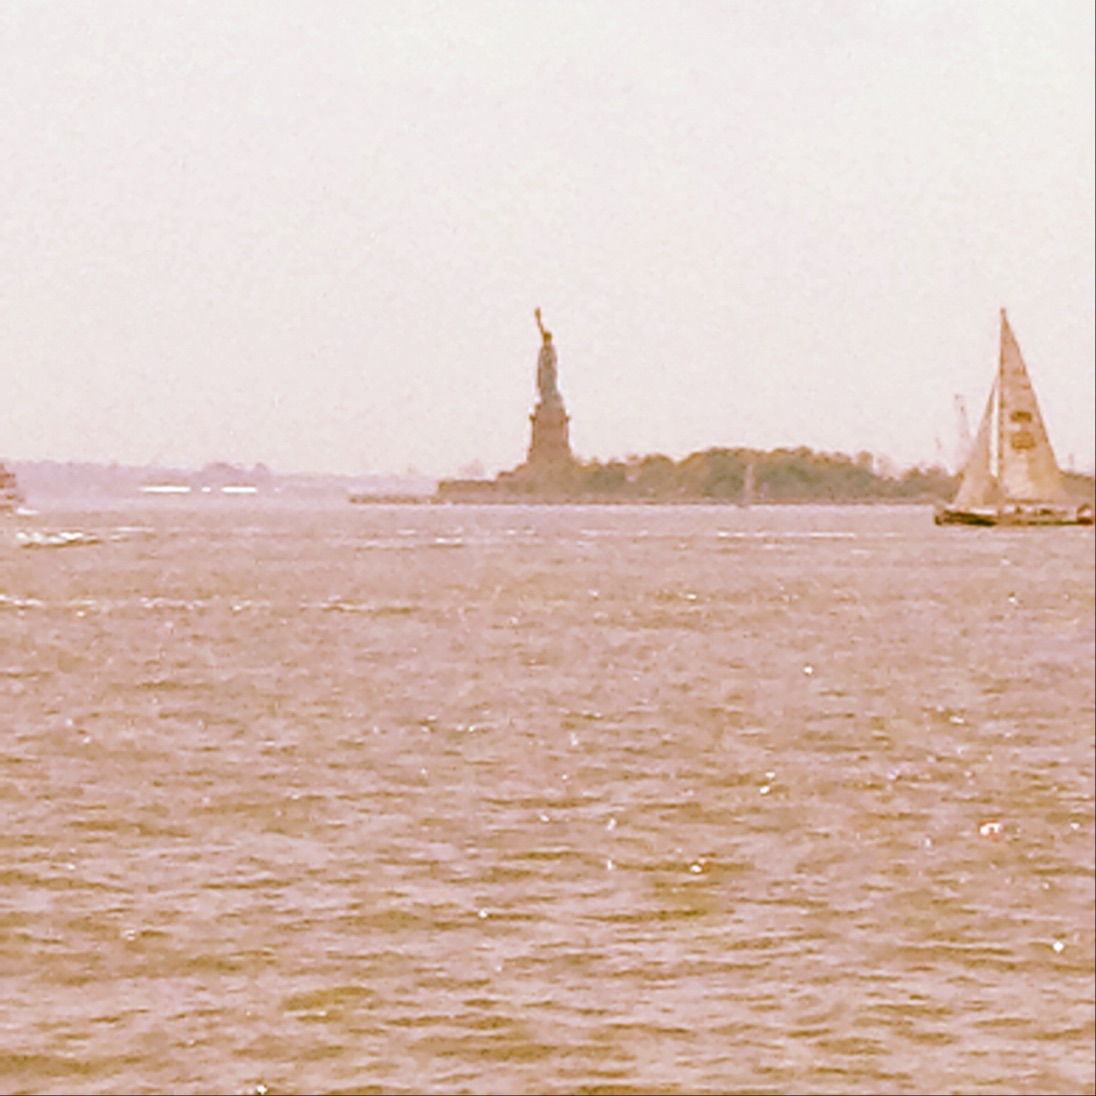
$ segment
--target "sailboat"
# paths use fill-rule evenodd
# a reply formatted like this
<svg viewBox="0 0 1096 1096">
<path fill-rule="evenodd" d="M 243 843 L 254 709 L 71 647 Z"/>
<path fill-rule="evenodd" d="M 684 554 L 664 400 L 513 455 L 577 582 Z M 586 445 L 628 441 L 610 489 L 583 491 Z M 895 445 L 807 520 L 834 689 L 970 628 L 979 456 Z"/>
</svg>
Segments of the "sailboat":
<svg viewBox="0 0 1096 1096">
<path fill-rule="evenodd" d="M 935 523 L 986 526 L 1009 525 L 1093 525 L 1093 506 L 1075 503 L 1069 497 L 1046 430 L 1022 354 L 1004 309 L 1001 310 L 1000 365 L 954 501 L 948 506 L 936 510 Z"/>
</svg>

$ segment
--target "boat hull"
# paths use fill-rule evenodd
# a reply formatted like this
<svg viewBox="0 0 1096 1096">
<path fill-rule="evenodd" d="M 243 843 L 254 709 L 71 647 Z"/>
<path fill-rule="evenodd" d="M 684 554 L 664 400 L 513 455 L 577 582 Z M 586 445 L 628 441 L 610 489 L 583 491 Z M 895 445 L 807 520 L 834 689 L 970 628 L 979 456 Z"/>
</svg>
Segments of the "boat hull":
<svg viewBox="0 0 1096 1096">
<path fill-rule="evenodd" d="M 1022 505 L 1017 504 L 1003 507 L 965 510 L 946 508 L 939 509 L 934 516 L 936 525 L 958 525 L 992 527 L 1093 525 L 1095 515 L 1092 507 L 1085 505 L 1073 507 L 1034 504 Z"/>
</svg>

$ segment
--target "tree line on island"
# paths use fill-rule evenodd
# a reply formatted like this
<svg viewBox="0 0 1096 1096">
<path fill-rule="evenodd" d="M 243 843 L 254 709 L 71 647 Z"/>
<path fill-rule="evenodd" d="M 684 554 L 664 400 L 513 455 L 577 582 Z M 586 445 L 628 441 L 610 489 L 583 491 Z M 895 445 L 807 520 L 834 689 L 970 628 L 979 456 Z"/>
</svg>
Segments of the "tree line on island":
<svg viewBox="0 0 1096 1096">
<path fill-rule="evenodd" d="M 663 455 L 578 465 L 577 476 L 579 493 L 629 496 L 639 499 L 691 499 L 730 502 L 739 504 L 811 501 L 842 501 L 925 500 L 949 497 L 954 490 L 954 478 L 941 468 L 914 468 L 896 475 L 877 473 L 873 456 L 864 452 L 853 458 L 843 454 L 817 453 L 807 448 L 781 449 L 764 452 L 742 449 L 712 448 L 689 455 L 677 463 Z"/>
<path fill-rule="evenodd" d="M 714 502 L 747 505 L 753 503 L 931 501 L 952 497 L 957 479 L 941 467 L 916 468 L 894 473 L 880 469 L 873 455 L 865 452 L 852 457 L 843 454 L 821 453 L 802 447 L 767 451 L 738 448 L 709 448 L 677 460 L 658 454 L 599 461 L 572 460 L 551 469 L 535 469 L 526 464 L 491 481 L 449 480 L 439 484 L 439 496 L 446 500 L 534 497 L 572 500 L 654 502 Z"/>
<path fill-rule="evenodd" d="M 707 502 L 743 505 L 809 503 L 933 503 L 954 497 L 958 478 L 939 466 L 919 466 L 900 470 L 864 451 L 852 456 L 800 447 L 765 451 L 741 448 L 708 448 L 677 461 L 660 454 L 606 460 L 572 461 L 549 470 L 535 470 L 526 465 L 500 474 L 493 480 L 451 480 L 440 483 L 437 497 L 443 501 L 497 501 L 535 499 L 566 501 L 664 502 Z M 1093 477 L 1066 473 L 1067 488 L 1080 498 L 1093 493 Z"/>
</svg>

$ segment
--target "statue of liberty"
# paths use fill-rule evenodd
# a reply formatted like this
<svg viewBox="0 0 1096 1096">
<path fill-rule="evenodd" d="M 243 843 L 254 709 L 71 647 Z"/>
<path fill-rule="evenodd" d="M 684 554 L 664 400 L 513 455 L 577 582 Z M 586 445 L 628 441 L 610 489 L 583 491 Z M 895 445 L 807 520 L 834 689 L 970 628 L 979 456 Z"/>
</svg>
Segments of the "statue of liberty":
<svg viewBox="0 0 1096 1096">
<path fill-rule="evenodd" d="M 569 420 L 558 384 L 556 350 L 550 333 L 542 323 L 541 310 L 536 308 L 535 316 L 542 340 L 537 363 L 537 385 L 539 396 L 534 412 L 530 417 L 532 430 L 527 460 L 523 467 L 526 475 L 547 476 L 549 481 L 559 483 L 561 474 L 565 479 L 575 462 L 570 449 L 568 425 Z"/>
<path fill-rule="evenodd" d="M 551 332 L 545 329 L 541 317 L 539 306 L 535 311 L 535 316 L 542 339 L 542 345 L 539 352 L 537 370 L 537 384 L 541 402 L 547 404 L 557 404 L 562 402 L 557 383 L 557 358 Z"/>
</svg>

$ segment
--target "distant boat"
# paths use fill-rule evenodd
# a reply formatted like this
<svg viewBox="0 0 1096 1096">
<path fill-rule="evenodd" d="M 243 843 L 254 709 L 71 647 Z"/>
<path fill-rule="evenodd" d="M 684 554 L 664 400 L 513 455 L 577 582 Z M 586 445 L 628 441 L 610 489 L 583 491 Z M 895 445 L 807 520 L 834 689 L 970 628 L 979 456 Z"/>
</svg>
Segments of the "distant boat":
<svg viewBox="0 0 1096 1096">
<path fill-rule="evenodd" d="M 1066 490 L 1020 349 L 1002 308 L 999 365 L 982 420 L 961 477 L 960 487 L 951 505 L 936 510 L 935 523 L 982 526 L 1061 525 L 1093 525 L 1093 506 L 1074 502 Z"/>
<path fill-rule="evenodd" d="M 756 454 L 750 453 L 748 457 L 745 469 L 742 493 L 741 493 L 739 505 L 744 508 L 748 508 L 754 504 L 756 492 Z"/>
<path fill-rule="evenodd" d="M 73 546 L 96 545 L 101 543 L 101 539 L 95 534 L 76 531 L 22 531 L 16 532 L 16 539 L 21 547 L 33 549 L 69 547 Z"/>
<path fill-rule="evenodd" d="M 170 495 L 187 494 L 191 492 L 191 488 L 188 484 L 165 483 L 158 483 L 154 484 L 148 484 L 140 487 L 141 494 Z"/>
</svg>

